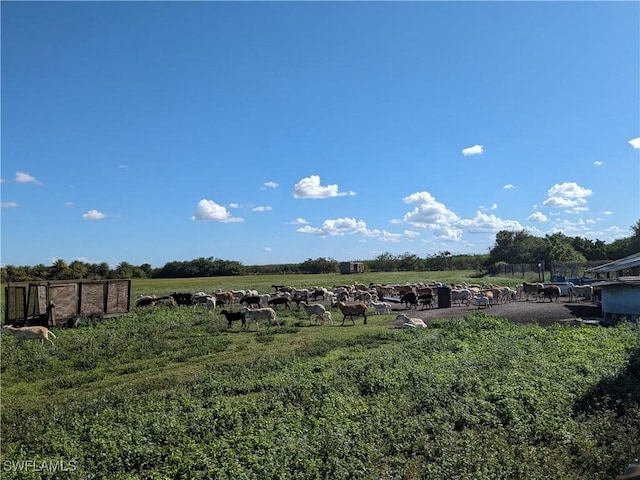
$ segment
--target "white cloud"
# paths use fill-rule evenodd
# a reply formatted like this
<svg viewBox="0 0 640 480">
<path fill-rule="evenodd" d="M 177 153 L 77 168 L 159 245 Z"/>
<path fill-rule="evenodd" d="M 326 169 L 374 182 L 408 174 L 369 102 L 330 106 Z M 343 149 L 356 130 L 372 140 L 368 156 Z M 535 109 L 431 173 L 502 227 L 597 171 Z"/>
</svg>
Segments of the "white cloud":
<svg viewBox="0 0 640 480">
<path fill-rule="evenodd" d="M 236 203 L 230 203 L 229 206 L 229 208 L 233 208 L 236 209 L 240 208 L 240 205 Z"/>
<path fill-rule="evenodd" d="M 601 161 L 595 161 L 592 163 L 596 166 L 601 166 L 605 163 Z"/>
<path fill-rule="evenodd" d="M 475 233 L 496 232 L 500 230 L 522 230 L 523 226 L 518 221 L 512 220 L 504 220 L 492 214 L 487 214 L 477 210 L 475 217 L 472 219 L 464 219 L 458 222 L 459 226 L 467 228 L 470 233 Z"/>
<path fill-rule="evenodd" d="M 292 222 L 291 223 L 291 224 L 298 225 L 307 225 L 311 222 L 309 222 L 304 219 L 300 217 L 298 217 Z"/>
<path fill-rule="evenodd" d="M 478 208 L 479 210 L 484 211 L 492 210 L 496 210 L 498 207 L 497 203 L 494 202 L 490 207 L 480 206 Z"/>
<path fill-rule="evenodd" d="M 580 186 L 574 182 L 566 182 L 561 184 L 556 184 L 549 189 L 547 193 L 547 198 L 543 203 L 543 205 L 548 207 L 569 208 L 581 206 L 587 203 L 586 197 L 590 196 L 593 192 L 589 189 Z"/>
<path fill-rule="evenodd" d="M 266 252 L 270 252 L 272 251 L 271 247 L 267 246 L 262 249 Z"/>
<path fill-rule="evenodd" d="M 535 212 L 529 216 L 527 220 L 534 222 L 544 222 L 548 221 L 548 219 L 543 213 L 539 212 Z"/>
<path fill-rule="evenodd" d="M 88 211 L 82 215 L 82 218 L 86 220 L 100 220 L 106 218 L 106 214 L 94 209 Z"/>
<path fill-rule="evenodd" d="M 506 190 L 516 188 L 516 186 L 512 184 L 507 184 L 503 186 L 503 189 L 508 189 Z"/>
<path fill-rule="evenodd" d="M 18 204 L 14 201 L 8 201 L 10 202 L 5 202 L 1 203 L 1 207 L 4 208 L 14 208 L 18 207 Z"/>
<path fill-rule="evenodd" d="M 338 236 L 350 234 L 363 234 L 370 237 L 370 234 L 366 227 L 366 222 L 352 218 L 338 218 L 336 219 L 329 219 L 325 220 L 320 228 L 316 228 L 309 225 L 300 228 L 296 231 L 300 233 L 312 233 L 321 236 Z"/>
<path fill-rule="evenodd" d="M 424 191 L 414 193 L 402 199 L 404 203 L 417 205 L 412 211 L 405 214 L 402 221 L 419 228 L 434 229 L 441 229 L 445 225 L 457 222 L 459 219 L 457 215 L 446 207 L 443 203 L 437 201 L 429 192 Z"/>
<path fill-rule="evenodd" d="M 233 218 L 224 206 L 219 205 L 211 200 L 201 199 L 198 204 L 194 216 L 190 219 L 195 220 L 202 220 L 217 221 L 222 223 L 243 222 L 243 218 Z"/>
<path fill-rule="evenodd" d="M 614 213 L 611 211 L 604 211 L 603 214 L 606 215 L 611 215 Z"/>
<path fill-rule="evenodd" d="M 36 178 L 27 173 L 18 171 L 17 170 L 16 175 L 14 181 L 18 183 L 33 183 L 37 185 L 43 185 Z"/>
<path fill-rule="evenodd" d="M 269 182 L 265 182 L 261 188 L 259 189 L 264 190 L 268 188 L 272 188 L 274 189 L 278 188 L 279 184 L 275 182 L 271 181 L 267 181 Z"/>
<path fill-rule="evenodd" d="M 347 192 L 339 192 L 338 185 L 335 184 L 326 186 L 320 186 L 320 177 L 317 175 L 312 175 L 309 177 L 304 178 L 295 184 L 293 194 L 294 198 L 301 198 L 320 199 L 343 196 L 352 196 L 357 194 L 351 191 Z"/>
<path fill-rule="evenodd" d="M 449 225 L 443 225 L 440 229 L 440 234 L 435 238 L 442 240 L 455 241 L 457 242 L 462 241 L 463 230 L 458 228 L 453 227 Z"/>
<path fill-rule="evenodd" d="M 632 139 L 628 142 L 634 149 L 640 149 L 640 137 L 637 137 Z"/>
<path fill-rule="evenodd" d="M 380 241 L 388 243 L 398 243 L 402 241 L 405 235 L 397 233 L 392 233 L 384 230 L 382 231 L 375 231 L 371 236 L 377 237 Z"/>
<path fill-rule="evenodd" d="M 462 150 L 462 154 L 466 157 L 467 156 L 478 155 L 484 153 L 484 150 L 482 145 L 477 145 L 477 144 L 471 147 L 465 148 Z"/>
<path fill-rule="evenodd" d="M 269 211 L 273 210 L 271 206 L 259 206 L 254 208 L 250 211 L 258 212 L 262 212 Z"/>
</svg>

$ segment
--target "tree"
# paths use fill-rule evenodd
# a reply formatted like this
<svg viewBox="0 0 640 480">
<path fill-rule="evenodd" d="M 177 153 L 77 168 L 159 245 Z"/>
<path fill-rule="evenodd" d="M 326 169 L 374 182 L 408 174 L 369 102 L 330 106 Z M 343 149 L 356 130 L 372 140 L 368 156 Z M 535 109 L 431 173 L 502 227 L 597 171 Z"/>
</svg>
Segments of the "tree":
<svg viewBox="0 0 640 480">
<path fill-rule="evenodd" d="M 368 262 L 370 270 L 375 271 L 395 271 L 395 258 L 390 252 L 386 252 L 375 257 L 372 261 Z"/>
<path fill-rule="evenodd" d="M 57 259 L 54 263 L 52 267 L 51 277 L 54 279 L 67 279 L 71 278 L 69 275 L 69 267 L 67 263 L 61 259 Z"/>
</svg>

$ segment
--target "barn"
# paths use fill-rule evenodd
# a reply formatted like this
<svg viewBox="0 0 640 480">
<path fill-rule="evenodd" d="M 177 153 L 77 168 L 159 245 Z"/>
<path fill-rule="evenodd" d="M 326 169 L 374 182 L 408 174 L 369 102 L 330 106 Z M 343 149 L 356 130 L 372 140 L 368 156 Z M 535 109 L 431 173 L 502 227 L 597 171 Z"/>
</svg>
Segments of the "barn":
<svg viewBox="0 0 640 480">
<path fill-rule="evenodd" d="M 640 252 L 639 252 L 618 260 L 587 270 L 603 280 L 592 283 L 593 288 L 600 290 L 602 316 L 604 324 L 610 324 L 625 319 L 636 322 L 640 314 Z"/>
<path fill-rule="evenodd" d="M 340 262 L 340 273 L 343 274 L 364 273 L 364 262 L 359 262 L 350 261 L 348 262 Z"/>
</svg>

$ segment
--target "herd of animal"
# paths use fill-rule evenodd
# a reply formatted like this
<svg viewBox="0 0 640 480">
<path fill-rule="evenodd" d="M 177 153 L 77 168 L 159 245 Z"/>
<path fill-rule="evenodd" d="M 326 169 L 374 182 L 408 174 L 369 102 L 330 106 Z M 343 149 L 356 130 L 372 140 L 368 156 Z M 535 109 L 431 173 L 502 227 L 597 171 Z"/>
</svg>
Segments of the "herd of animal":
<svg viewBox="0 0 640 480">
<path fill-rule="evenodd" d="M 430 309 L 443 300 L 447 300 L 448 306 L 475 305 L 478 309 L 516 300 L 558 301 L 563 292 L 559 286 L 524 282 L 515 289 L 493 285 L 449 285 L 433 282 L 429 284 L 382 285 L 378 284 L 365 285 L 359 284 L 334 286 L 331 290 L 323 287 L 298 288 L 273 284 L 274 292 L 261 294 L 254 290 L 219 290 L 210 294 L 204 292 L 190 293 L 175 292 L 166 296 L 140 295 L 135 302 L 136 307 L 157 306 L 203 306 L 213 311 L 220 306 L 219 314 L 225 317 L 229 329 L 236 320 L 246 330 L 252 322 L 257 326 L 262 322 L 270 326 L 274 324 L 280 326 L 276 310 L 297 308 L 318 325 L 333 324 L 331 309 L 337 309 L 342 315 L 342 326 L 348 318 L 355 325 L 355 317 L 363 317 L 363 323 L 367 324 L 367 314 L 391 315 L 394 304 L 406 309 Z M 53 343 L 54 334 L 44 326 L 33 326 L 19 327 L 5 324 L 0 332 L 11 334 L 21 343 L 25 340 L 36 339 Z M 569 283 L 566 294 L 571 298 L 591 300 L 595 295 L 591 285 L 576 285 Z M 422 320 L 400 314 L 396 318 L 403 328 L 413 328 L 426 326 Z"/>
<path fill-rule="evenodd" d="M 273 323 L 279 324 L 277 310 L 295 308 L 305 313 L 309 320 L 321 326 L 325 322 L 333 324 L 331 309 L 337 309 L 342 315 L 342 326 L 348 318 L 354 324 L 354 318 L 362 316 L 365 325 L 369 314 L 391 315 L 394 303 L 401 305 L 406 309 L 431 309 L 444 299 L 451 306 L 474 305 L 478 308 L 488 308 L 494 305 L 519 300 L 527 301 L 531 299 L 556 301 L 563 294 L 559 286 L 524 282 L 516 288 L 493 285 L 469 285 L 465 283 L 457 285 L 445 285 L 436 282 L 398 285 L 365 284 L 339 285 L 330 289 L 323 287 L 296 288 L 284 285 L 272 285 L 274 291 L 270 293 L 260 293 L 255 290 L 219 290 L 210 294 L 200 292 L 193 294 L 176 292 L 165 297 L 141 296 L 136 300 L 136 306 L 157 305 L 205 305 L 210 309 L 221 307 L 220 314 L 226 318 L 229 328 L 235 320 L 241 322 L 242 328 L 247 328 L 249 323 L 257 323 L 266 320 L 269 325 Z M 591 285 L 577 286 L 569 283 L 569 294 L 572 300 L 575 296 L 590 299 L 593 293 Z"/>
</svg>

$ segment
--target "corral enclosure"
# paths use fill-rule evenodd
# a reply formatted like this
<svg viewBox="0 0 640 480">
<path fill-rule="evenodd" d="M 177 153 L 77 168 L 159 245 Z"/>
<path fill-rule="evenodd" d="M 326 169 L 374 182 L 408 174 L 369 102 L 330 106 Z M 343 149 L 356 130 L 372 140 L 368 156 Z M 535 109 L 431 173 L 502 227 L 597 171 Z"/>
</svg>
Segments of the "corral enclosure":
<svg viewBox="0 0 640 480">
<path fill-rule="evenodd" d="M 5 288 L 5 324 L 23 324 L 52 326 L 69 325 L 74 320 L 81 317 L 87 317 L 125 314 L 129 312 L 131 285 L 131 280 L 118 279 L 120 280 L 69 280 L 21 283 L 11 284 Z"/>
</svg>

